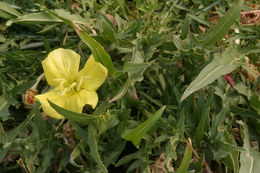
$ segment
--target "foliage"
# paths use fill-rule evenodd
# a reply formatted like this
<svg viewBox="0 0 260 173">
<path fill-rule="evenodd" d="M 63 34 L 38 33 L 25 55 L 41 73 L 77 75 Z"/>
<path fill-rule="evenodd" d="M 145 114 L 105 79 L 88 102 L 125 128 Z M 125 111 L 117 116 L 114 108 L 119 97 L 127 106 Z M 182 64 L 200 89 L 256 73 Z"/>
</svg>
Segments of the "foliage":
<svg viewBox="0 0 260 173">
<path fill-rule="evenodd" d="M 260 89 L 259 85 L 260 41 L 260 21 L 243 21 L 242 12 L 253 14 L 253 9 L 260 11 L 259 2 L 252 0 L 220 0 L 216 1 L 186 0 L 165 1 L 149 0 L 124 1 L 102 0 L 97 1 L 71 0 L 62 1 L 40 0 L 9 1 L 5 0 L 0 3 L 0 121 L 0 172 L 150 172 L 211 172 L 222 172 L 251 173 L 258 172 L 260 132 Z M 50 102 L 51 106 L 67 119 L 61 120 L 52 119 L 43 113 L 39 103 L 33 103 L 29 109 L 25 98 L 30 88 L 37 89 L 40 94 L 52 89 L 41 76 L 43 72 L 41 62 L 52 50 L 60 47 L 74 50 L 81 55 L 81 69 L 91 54 L 109 70 L 109 76 L 98 91 L 99 102 L 95 110 L 86 104 L 82 113 L 71 112 Z"/>
</svg>

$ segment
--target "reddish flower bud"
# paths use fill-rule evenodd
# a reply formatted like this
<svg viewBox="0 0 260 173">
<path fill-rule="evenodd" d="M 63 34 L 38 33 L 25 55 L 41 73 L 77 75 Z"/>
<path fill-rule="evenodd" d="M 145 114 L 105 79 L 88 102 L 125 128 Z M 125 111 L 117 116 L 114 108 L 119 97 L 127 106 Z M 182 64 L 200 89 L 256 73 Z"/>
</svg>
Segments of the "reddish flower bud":
<svg viewBox="0 0 260 173">
<path fill-rule="evenodd" d="M 234 86 L 234 82 L 230 74 L 227 74 L 222 76 L 233 88 Z"/>
</svg>

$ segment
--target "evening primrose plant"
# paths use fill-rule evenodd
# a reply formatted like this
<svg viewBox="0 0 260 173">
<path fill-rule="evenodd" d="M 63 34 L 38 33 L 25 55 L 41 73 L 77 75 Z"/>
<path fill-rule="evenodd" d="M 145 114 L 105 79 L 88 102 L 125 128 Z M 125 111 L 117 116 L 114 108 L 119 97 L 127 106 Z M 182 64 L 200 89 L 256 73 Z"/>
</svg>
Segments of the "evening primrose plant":
<svg viewBox="0 0 260 173">
<path fill-rule="evenodd" d="M 35 100 L 40 102 L 43 110 L 47 115 L 56 119 L 63 119 L 64 117 L 55 111 L 49 104 L 48 100 L 65 109 L 76 112 L 82 112 L 83 107 L 87 104 L 91 105 L 94 110 L 98 102 L 98 96 L 96 91 L 102 84 L 105 80 L 107 76 L 107 69 L 103 65 L 98 62 L 97 63 L 91 54 L 84 67 L 79 72 L 80 55 L 72 50 L 68 49 L 59 48 L 49 53 L 46 59 L 42 60 L 42 64 L 46 79 L 49 85 L 55 88 L 46 93 L 35 96 Z"/>
</svg>

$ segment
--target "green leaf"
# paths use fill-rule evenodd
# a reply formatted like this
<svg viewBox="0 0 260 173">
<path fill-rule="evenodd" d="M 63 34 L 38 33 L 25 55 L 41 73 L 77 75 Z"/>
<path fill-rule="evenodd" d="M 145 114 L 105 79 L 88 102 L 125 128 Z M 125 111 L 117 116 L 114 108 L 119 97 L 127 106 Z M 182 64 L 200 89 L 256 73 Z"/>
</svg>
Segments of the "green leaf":
<svg viewBox="0 0 260 173">
<path fill-rule="evenodd" d="M 109 103 L 111 103 L 120 99 L 125 95 L 128 90 L 128 88 L 130 84 L 130 79 L 128 78 L 125 84 L 124 84 L 113 98 L 109 100 Z"/>
<path fill-rule="evenodd" d="M 260 164 L 259 166 L 260 160 L 260 152 L 257 151 L 251 148 L 250 144 L 248 128 L 246 124 L 241 121 L 238 121 L 242 128 L 242 132 L 244 137 L 243 138 L 244 143 L 243 147 L 245 150 L 246 151 L 242 151 L 240 155 L 240 163 L 241 167 L 240 168 L 239 173 L 258 173 L 260 169 Z"/>
<path fill-rule="evenodd" d="M 122 152 L 125 148 L 126 144 L 126 141 L 122 141 L 124 142 L 117 143 L 119 144 L 112 150 L 108 156 L 104 161 L 104 165 L 107 166 L 108 166 L 116 161 Z"/>
<path fill-rule="evenodd" d="M 249 109 L 242 108 L 235 106 L 231 106 L 230 109 L 231 107 L 231 112 L 235 113 L 236 114 L 241 116 L 242 117 L 257 119 L 260 119 L 259 113 L 258 115 L 256 112 L 248 110 Z"/>
<path fill-rule="evenodd" d="M 28 118 L 25 120 L 16 127 L 13 129 L 7 132 L 7 136 L 3 136 L 1 139 L 1 141 L 3 145 L 10 144 L 14 141 L 18 134 L 22 132 L 24 127 L 25 127 L 26 123 L 28 122 L 29 118 Z M 8 151 L 8 148 L 2 148 L 4 147 L 0 148 L 0 164 L 5 157 Z M 30 114 L 30 115 L 35 113 L 34 112 L 39 108 L 39 105 L 37 108 L 37 105 L 36 105 Z M 29 117 L 31 116 L 27 116 Z"/>
<path fill-rule="evenodd" d="M 113 24 L 112 23 L 104 14 L 100 13 L 99 13 L 101 17 L 102 22 L 103 32 L 102 34 L 105 39 L 111 42 L 117 44 L 115 45 L 119 45 L 119 43 L 116 36 L 116 30 Z"/>
<path fill-rule="evenodd" d="M 89 126 L 88 129 L 88 142 L 90 149 L 91 154 L 95 160 L 98 164 L 99 168 L 104 172 L 108 172 L 108 171 L 105 166 L 102 162 L 98 152 L 96 137 L 96 130 L 93 126 Z"/>
<path fill-rule="evenodd" d="M 41 31 L 37 32 L 41 34 L 46 32 L 52 29 L 53 28 L 54 28 L 60 24 L 58 23 L 55 23 L 51 24 L 46 24 Z"/>
<path fill-rule="evenodd" d="M 193 19 L 202 24 L 207 25 L 205 26 L 211 27 L 211 23 L 207 21 L 205 21 L 205 20 L 200 18 L 200 17 L 192 15 L 193 14 L 188 14 L 188 16 L 189 16 Z"/>
<path fill-rule="evenodd" d="M 192 155 L 192 146 L 190 138 L 189 141 L 187 144 L 184 156 L 180 165 L 178 169 L 177 168 L 177 173 L 186 173 L 189 166 Z"/>
<path fill-rule="evenodd" d="M 212 123 L 212 127 L 211 125 L 209 135 L 214 139 L 216 136 L 217 135 L 219 126 L 225 115 L 226 115 L 227 109 L 224 105 L 222 108 L 216 116 Z"/>
<path fill-rule="evenodd" d="M 150 66 L 150 63 L 136 63 L 126 62 L 123 67 L 123 70 L 121 71 L 126 72 L 138 72 Z"/>
<path fill-rule="evenodd" d="M 202 138 L 203 138 L 205 131 L 205 126 L 206 126 L 209 115 L 209 106 L 208 104 L 204 102 L 204 98 L 205 96 L 204 94 L 200 94 L 201 97 L 199 97 L 198 106 L 198 114 L 200 118 L 199 121 L 198 125 L 196 129 L 196 133 L 194 137 L 196 144 L 197 145 L 199 145 Z"/>
<path fill-rule="evenodd" d="M 143 154 L 141 150 L 136 151 L 138 152 L 132 153 L 122 157 L 116 164 L 116 167 L 120 166 L 124 164 L 126 164 L 135 159 L 138 159 L 143 156 L 141 155 Z"/>
<path fill-rule="evenodd" d="M 95 116 L 82 113 L 72 112 L 74 111 L 67 110 L 55 104 L 48 100 L 49 103 L 54 110 L 66 118 L 70 120 L 78 122 L 87 124 L 92 125 L 96 125 L 96 120 L 100 119 L 102 117 L 100 116 Z"/>
<path fill-rule="evenodd" d="M 81 153 L 80 148 L 79 150 L 78 144 L 73 150 L 70 156 L 70 158 L 69 162 L 74 166 L 80 168 L 82 171 L 84 168 L 84 166 L 82 165 L 77 164 L 75 161 L 75 159 L 79 157 Z"/>
<path fill-rule="evenodd" d="M 239 159 L 238 161 L 239 155 L 239 150 L 238 150 L 234 148 L 229 150 L 225 153 L 229 153 L 227 157 L 225 159 L 224 157 L 225 166 L 226 164 L 226 169 L 228 169 L 228 168 L 232 170 L 233 170 L 234 173 L 238 173 L 239 169 Z M 223 136 L 225 137 L 221 140 L 225 143 L 232 144 L 230 145 L 236 146 L 236 142 L 232 133 L 231 134 L 227 131 L 224 131 Z M 227 170 L 226 172 L 228 172 Z"/>
<path fill-rule="evenodd" d="M 90 48 L 94 57 L 96 61 L 100 62 L 107 68 L 109 73 L 112 75 L 115 73 L 115 69 L 112 62 L 110 55 L 105 52 L 103 47 L 94 39 L 90 36 L 88 35 L 86 31 L 79 29 L 75 27 L 74 28 L 76 31 L 81 40 Z"/>
<path fill-rule="evenodd" d="M 138 149 L 139 145 L 139 144 L 142 138 L 145 134 L 157 121 L 160 117 L 164 111 L 166 107 L 167 106 L 163 106 L 150 118 L 141 124 L 137 127 L 133 129 L 125 131 L 123 135 L 123 138 L 126 140 L 131 141 Z"/>
<path fill-rule="evenodd" d="M 1 95 L 0 98 L 0 117 L 2 121 L 6 121 L 6 119 L 7 121 L 9 114 L 10 116 L 9 109 L 10 104 L 7 98 L 3 95 Z"/>
<path fill-rule="evenodd" d="M 102 162 L 98 152 L 96 136 L 96 129 L 92 126 L 90 125 L 88 128 L 88 133 L 83 129 L 75 122 L 71 122 L 72 126 L 80 137 L 89 145 L 90 151 L 90 152 L 92 156 L 95 160 L 99 167 L 102 171 L 103 172 L 108 172 L 106 168 Z"/>
<path fill-rule="evenodd" d="M 87 20 L 83 19 L 82 17 L 77 14 L 71 14 L 68 12 L 64 10 L 50 10 L 47 12 L 43 12 L 31 13 L 20 16 L 14 19 L 9 20 L 6 24 L 7 26 L 11 26 L 13 22 L 14 23 L 31 24 L 45 24 L 49 23 L 53 24 L 55 21 L 55 23 L 59 23 L 64 22 L 63 20 L 52 14 L 54 13 L 58 15 L 59 16 L 61 16 L 66 19 L 75 22 L 73 23 L 84 24 L 89 24 Z M 51 11 L 52 13 L 49 12 Z"/>
<path fill-rule="evenodd" d="M 181 33 L 180 38 L 183 39 L 187 38 L 188 35 L 190 31 L 190 18 L 187 14 L 184 21 L 181 31 Z"/>
<path fill-rule="evenodd" d="M 234 48 L 231 47 L 227 49 L 223 53 L 222 55 L 216 54 L 212 62 L 207 65 L 191 83 L 185 91 L 182 96 L 180 101 L 182 101 L 188 97 L 190 95 L 196 91 L 210 84 L 223 75 L 227 74 L 231 72 L 243 64 L 242 63 L 240 56 L 239 58 L 239 52 L 234 49 Z"/>
<path fill-rule="evenodd" d="M 55 141 L 48 141 L 43 148 L 41 152 L 41 153 L 43 157 L 40 167 L 36 170 L 40 170 L 40 172 L 47 172 L 48 169 L 51 164 L 51 160 L 55 157 L 56 151 L 57 150 L 54 150 L 53 146 L 55 145 Z"/>
<path fill-rule="evenodd" d="M 0 2 L 0 17 L 7 19 L 11 19 L 21 15 L 21 13 L 14 8 L 9 4 L 4 2 Z"/>
<path fill-rule="evenodd" d="M 257 111 L 260 116 L 260 97 L 259 96 L 255 94 L 256 95 L 251 96 L 250 101 L 250 106 Z"/>
<path fill-rule="evenodd" d="M 34 80 L 30 81 L 26 82 L 28 83 L 23 83 L 23 84 L 15 86 L 11 91 L 12 95 L 23 94 L 25 94 L 27 90 L 31 88 L 37 81 L 38 80 Z"/>
<path fill-rule="evenodd" d="M 203 46 L 207 46 L 221 40 L 226 34 L 235 21 L 240 15 L 240 12 L 243 6 L 244 0 L 238 0 L 240 1 L 235 4 L 226 12 L 225 16 L 222 17 L 216 25 L 217 26 L 212 27 L 209 32 L 201 36 L 202 38 L 201 43 Z"/>
</svg>

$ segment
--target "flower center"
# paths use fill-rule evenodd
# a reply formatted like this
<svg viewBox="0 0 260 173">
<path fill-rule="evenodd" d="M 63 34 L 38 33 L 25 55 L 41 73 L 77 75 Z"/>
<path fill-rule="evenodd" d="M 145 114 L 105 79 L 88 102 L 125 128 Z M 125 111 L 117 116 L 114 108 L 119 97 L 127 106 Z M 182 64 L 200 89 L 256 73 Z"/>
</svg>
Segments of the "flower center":
<svg viewBox="0 0 260 173">
<path fill-rule="evenodd" d="M 66 94 L 67 93 L 75 94 L 76 93 L 83 89 L 82 85 L 85 81 L 83 80 L 91 77 L 89 76 L 83 76 L 79 79 L 81 80 L 74 80 L 73 82 L 69 82 L 65 79 L 56 79 L 54 80 L 60 81 L 59 92 L 60 90 L 60 95 L 62 96 Z"/>
</svg>

